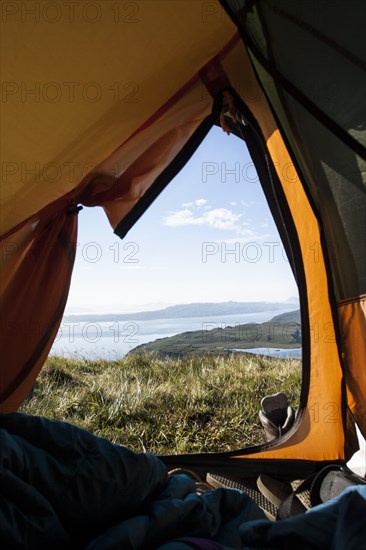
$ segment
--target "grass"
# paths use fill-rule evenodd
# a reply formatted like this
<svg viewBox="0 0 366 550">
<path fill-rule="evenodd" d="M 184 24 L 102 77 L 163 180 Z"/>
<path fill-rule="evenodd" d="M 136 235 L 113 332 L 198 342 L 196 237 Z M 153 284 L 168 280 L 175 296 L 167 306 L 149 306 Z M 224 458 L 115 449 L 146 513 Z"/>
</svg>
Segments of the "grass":
<svg viewBox="0 0 366 550">
<path fill-rule="evenodd" d="M 23 412 L 69 422 L 134 450 L 162 454 L 224 451 L 264 442 L 263 433 L 258 416 L 261 397 L 283 390 L 294 407 L 298 406 L 301 384 L 301 362 L 297 360 L 267 358 L 237 354 L 221 357 L 198 355 L 180 359 L 161 358 L 151 355 L 131 355 L 115 361 L 49 357 L 32 390 L 22 407 Z"/>
</svg>

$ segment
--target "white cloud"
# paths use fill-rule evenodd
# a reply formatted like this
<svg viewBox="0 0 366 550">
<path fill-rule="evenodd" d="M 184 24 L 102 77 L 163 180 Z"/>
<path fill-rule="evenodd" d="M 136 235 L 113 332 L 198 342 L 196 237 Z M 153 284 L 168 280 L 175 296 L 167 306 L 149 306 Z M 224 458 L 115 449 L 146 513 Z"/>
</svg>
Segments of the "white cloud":
<svg viewBox="0 0 366 550">
<path fill-rule="evenodd" d="M 194 218 L 193 212 L 189 209 L 179 210 L 181 211 L 172 212 L 163 219 L 163 225 L 173 227 L 189 225 L 197 225 L 199 224 L 198 220 L 201 218 Z"/>
<path fill-rule="evenodd" d="M 230 230 L 234 230 L 240 228 L 237 224 L 242 214 L 235 214 L 230 210 L 223 208 L 219 208 L 206 212 L 203 217 L 206 223 L 210 226 L 219 229 Z"/>
<path fill-rule="evenodd" d="M 233 201 L 229 203 L 231 206 L 236 206 L 238 203 L 234 201 Z"/>
<path fill-rule="evenodd" d="M 199 199 L 194 202 L 195 206 L 199 207 L 204 205 L 208 202 L 206 201 L 208 200 L 200 198 L 202 199 Z"/>
<path fill-rule="evenodd" d="M 185 203 L 182 204 L 183 208 L 200 208 L 206 205 L 207 201 L 207 200 L 202 198 L 191 202 Z"/>
<path fill-rule="evenodd" d="M 223 208 L 219 208 L 217 209 L 213 209 L 196 216 L 192 210 L 186 209 L 170 213 L 163 221 L 164 225 L 172 227 L 185 226 L 189 225 L 206 226 L 217 229 L 228 230 L 234 230 L 238 231 L 241 229 L 238 223 L 241 216 L 241 214 L 235 214 L 230 210 Z"/>
</svg>

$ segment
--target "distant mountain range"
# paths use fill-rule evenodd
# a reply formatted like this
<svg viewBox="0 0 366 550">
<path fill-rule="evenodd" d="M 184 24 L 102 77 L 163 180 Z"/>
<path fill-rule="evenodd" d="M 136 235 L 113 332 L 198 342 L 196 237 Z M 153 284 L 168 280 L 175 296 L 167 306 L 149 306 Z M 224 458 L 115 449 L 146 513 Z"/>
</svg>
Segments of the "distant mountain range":
<svg viewBox="0 0 366 550">
<path fill-rule="evenodd" d="M 294 306 L 298 308 L 299 303 L 296 298 L 291 298 L 283 302 L 236 302 L 232 301 L 217 303 L 195 303 L 170 306 L 163 309 L 152 311 L 145 311 L 134 313 L 92 314 L 70 315 L 66 315 L 63 320 L 68 321 L 97 322 L 110 321 L 126 321 L 130 320 L 137 321 L 160 319 L 189 318 L 196 317 L 225 316 L 223 315 L 241 314 L 260 313 L 268 311 L 276 311 L 293 310 Z"/>
<path fill-rule="evenodd" d="M 301 330 L 300 309 L 275 316 L 269 321 L 262 323 L 247 323 L 242 325 L 228 326 L 207 330 L 199 330 L 186 332 L 169 337 L 157 339 L 152 342 L 140 345 L 133 349 L 129 354 L 144 353 L 153 353 L 161 356 L 180 357 L 195 354 L 205 354 L 226 355 L 233 350 L 242 350 L 259 347 L 274 348 L 284 348 L 289 349 L 301 347 Z"/>
</svg>

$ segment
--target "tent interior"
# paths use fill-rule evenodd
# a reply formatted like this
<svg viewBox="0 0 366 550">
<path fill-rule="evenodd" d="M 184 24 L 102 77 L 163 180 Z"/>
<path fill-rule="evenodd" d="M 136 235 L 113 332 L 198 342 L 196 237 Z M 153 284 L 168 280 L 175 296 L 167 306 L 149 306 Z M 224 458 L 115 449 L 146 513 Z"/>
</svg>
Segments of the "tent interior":
<svg viewBox="0 0 366 550">
<path fill-rule="evenodd" d="M 273 441 L 232 451 L 160 457 L 169 468 L 191 468 L 204 476 L 208 472 L 231 477 L 256 477 L 260 472 L 302 479 L 330 465 L 344 466 L 358 449 L 356 426 L 362 439 L 366 437 L 366 254 L 366 149 L 365 104 L 366 91 L 364 34 L 366 13 L 363 2 L 271 1 L 236 0 L 184 2 L 158 0 L 154 2 L 33 3 L 2 2 L 2 130 L 5 137 L 2 143 L 1 254 L 2 364 L 0 382 L 0 404 L 2 413 L 16 412 L 31 389 L 47 357 L 62 320 L 74 264 L 80 206 L 102 206 L 114 233 L 122 239 L 184 166 L 215 124 L 244 140 L 253 161 L 297 283 L 301 307 L 303 373 L 299 409 L 292 430 Z M 321 410 L 331 412 L 331 421 L 320 421 L 313 411 L 314 402 Z"/>
</svg>

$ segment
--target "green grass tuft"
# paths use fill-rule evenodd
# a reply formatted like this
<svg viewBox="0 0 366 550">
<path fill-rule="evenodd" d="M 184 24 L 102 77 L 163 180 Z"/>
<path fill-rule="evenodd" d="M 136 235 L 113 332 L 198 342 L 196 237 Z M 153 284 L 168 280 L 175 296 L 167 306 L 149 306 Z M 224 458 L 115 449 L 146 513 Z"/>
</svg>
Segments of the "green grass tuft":
<svg viewBox="0 0 366 550">
<path fill-rule="evenodd" d="M 152 355 L 131 355 L 116 361 L 77 359 L 69 359 L 62 357 L 49 357 L 21 410 L 26 413 L 69 422 L 134 450 L 161 454 L 226 451 L 264 442 L 263 431 L 258 418 L 261 397 L 281 391 L 285 392 L 293 406 L 297 408 L 301 386 L 301 362 L 293 359 L 278 359 L 236 354 L 227 356 L 197 355 L 178 359 L 162 358 Z"/>
</svg>

